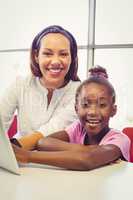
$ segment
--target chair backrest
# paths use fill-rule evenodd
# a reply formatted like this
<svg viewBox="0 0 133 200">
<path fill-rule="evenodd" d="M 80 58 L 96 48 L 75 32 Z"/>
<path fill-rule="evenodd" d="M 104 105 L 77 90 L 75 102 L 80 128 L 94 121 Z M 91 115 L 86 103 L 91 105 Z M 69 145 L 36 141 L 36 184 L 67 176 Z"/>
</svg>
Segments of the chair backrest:
<svg viewBox="0 0 133 200">
<path fill-rule="evenodd" d="M 130 156 L 130 161 L 133 162 L 133 127 L 125 127 L 123 130 L 124 135 L 125 134 L 130 138 L 131 142 Z"/>
<path fill-rule="evenodd" d="M 11 124 L 9 128 L 8 133 L 9 138 L 12 138 L 17 132 L 17 116 L 15 115 Z"/>
</svg>

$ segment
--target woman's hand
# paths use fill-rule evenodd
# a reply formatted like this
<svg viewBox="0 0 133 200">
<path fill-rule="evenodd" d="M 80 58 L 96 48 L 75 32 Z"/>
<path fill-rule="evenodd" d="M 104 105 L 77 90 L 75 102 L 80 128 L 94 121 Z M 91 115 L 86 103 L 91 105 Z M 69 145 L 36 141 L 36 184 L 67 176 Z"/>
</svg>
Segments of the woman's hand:
<svg viewBox="0 0 133 200">
<path fill-rule="evenodd" d="M 23 163 L 28 163 L 29 161 L 28 156 L 29 158 L 29 151 L 28 151 L 13 144 L 12 145 L 17 161 Z"/>
</svg>

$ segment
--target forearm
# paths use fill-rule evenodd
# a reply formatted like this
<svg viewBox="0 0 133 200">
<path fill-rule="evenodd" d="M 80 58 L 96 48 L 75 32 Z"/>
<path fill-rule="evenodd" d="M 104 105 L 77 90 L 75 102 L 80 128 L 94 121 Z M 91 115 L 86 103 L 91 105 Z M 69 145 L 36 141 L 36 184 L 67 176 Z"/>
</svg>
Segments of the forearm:
<svg viewBox="0 0 133 200">
<path fill-rule="evenodd" d="M 77 170 L 87 170 L 85 159 L 84 159 L 82 154 L 79 153 L 81 152 L 71 151 L 72 152 L 68 151 L 48 152 L 38 152 L 40 151 L 33 152 L 29 151 L 31 152 L 28 152 L 28 162 L 44 164 L 54 166 L 68 169 Z"/>
<path fill-rule="evenodd" d="M 42 163 L 59 167 L 76 170 L 89 170 L 94 169 L 101 166 L 108 164 L 120 158 L 121 154 L 119 148 L 114 145 L 108 145 L 100 146 L 96 145 L 89 146 L 91 147 L 87 146 L 81 145 L 79 149 L 80 150 L 70 150 L 66 151 L 50 152 L 30 152 L 29 155 L 29 161 L 32 162 L 38 163 Z"/>
<path fill-rule="evenodd" d="M 49 137 L 46 137 L 46 138 L 39 140 L 39 141 L 37 145 L 37 150 L 42 151 L 60 151 L 69 150 L 71 148 L 71 144 L 67 142 L 62 141 L 58 139 Z"/>
<path fill-rule="evenodd" d="M 77 170 L 86 170 L 86 157 L 84 157 L 82 153 L 77 151 L 62 151 L 48 152 L 32 151 L 28 151 L 15 145 L 12 145 L 13 148 L 16 156 L 16 160 L 17 158 L 18 162 L 27 163 L 37 163 L 49 165 L 70 169 Z"/>
<path fill-rule="evenodd" d="M 42 151 L 84 151 L 85 149 L 89 150 L 87 149 L 92 147 L 87 146 L 89 147 L 87 147 L 81 144 L 76 144 L 65 141 L 63 141 L 59 139 L 51 137 L 46 137 L 41 139 L 40 139 L 38 143 L 37 144 L 37 150 Z"/>
<path fill-rule="evenodd" d="M 98 146 L 90 149 L 86 147 L 81 150 L 75 151 L 76 150 L 62 151 L 45 152 L 35 151 L 27 151 L 14 145 L 13 147 L 16 155 L 17 160 L 20 162 L 28 162 L 44 164 L 60 167 L 61 167 L 74 170 L 88 170 L 96 168 L 110 163 L 121 157 L 121 152 L 119 148 L 114 145 L 110 145 Z"/>
</svg>

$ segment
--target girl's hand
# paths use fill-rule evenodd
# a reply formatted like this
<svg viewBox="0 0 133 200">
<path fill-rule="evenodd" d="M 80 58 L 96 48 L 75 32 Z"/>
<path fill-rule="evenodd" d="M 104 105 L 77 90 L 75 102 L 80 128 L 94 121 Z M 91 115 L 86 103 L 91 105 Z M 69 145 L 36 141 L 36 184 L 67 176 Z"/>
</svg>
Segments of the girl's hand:
<svg viewBox="0 0 133 200">
<path fill-rule="evenodd" d="M 28 151 L 13 144 L 12 145 L 17 161 L 19 162 L 26 163 L 30 162 L 29 161 L 28 156 L 29 158 L 29 152 Z"/>
</svg>

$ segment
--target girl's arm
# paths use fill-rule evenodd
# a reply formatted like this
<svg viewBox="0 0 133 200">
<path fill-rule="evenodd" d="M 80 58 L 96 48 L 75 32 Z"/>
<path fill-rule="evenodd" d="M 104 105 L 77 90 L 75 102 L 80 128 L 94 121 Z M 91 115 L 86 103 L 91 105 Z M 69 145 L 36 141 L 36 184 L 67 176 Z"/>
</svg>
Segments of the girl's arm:
<svg viewBox="0 0 133 200">
<path fill-rule="evenodd" d="M 82 145 L 81 144 L 79 150 L 73 150 L 55 151 L 51 152 L 33 151 L 27 151 L 14 145 L 14 149 L 16 156 L 17 160 L 21 162 L 28 162 L 45 164 L 75 170 L 88 170 L 96 168 L 110 163 L 116 160 L 122 156 L 120 149 L 116 146 L 111 144 L 107 145 L 104 145 L 91 147 Z"/>
<path fill-rule="evenodd" d="M 61 132 L 57 132 L 50 135 L 46 137 L 41 138 L 38 142 L 36 146 L 36 149 L 40 151 L 64 151 L 69 150 L 69 151 L 75 150 L 79 151 L 78 150 L 86 149 L 82 147 L 85 145 L 79 144 L 70 143 L 69 138 L 69 137 L 66 131 L 59 131 Z M 94 145 L 89 145 L 87 148 L 87 149 L 94 148 Z"/>
<path fill-rule="evenodd" d="M 54 133 L 44 138 L 42 138 L 38 141 L 37 146 L 37 150 L 44 151 L 59 151 L 70 150 L 73 146 L 73 144 L 69 143 L 69 139 L 68 134 L 64 131 L 61 131 Z"/>
</svg>

